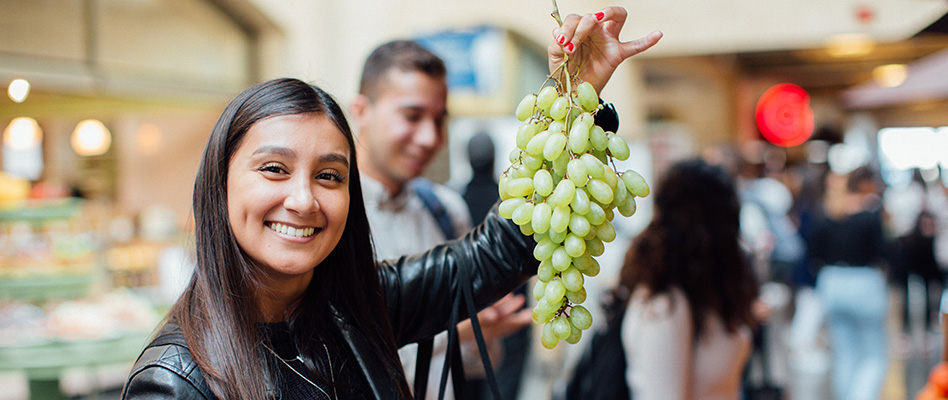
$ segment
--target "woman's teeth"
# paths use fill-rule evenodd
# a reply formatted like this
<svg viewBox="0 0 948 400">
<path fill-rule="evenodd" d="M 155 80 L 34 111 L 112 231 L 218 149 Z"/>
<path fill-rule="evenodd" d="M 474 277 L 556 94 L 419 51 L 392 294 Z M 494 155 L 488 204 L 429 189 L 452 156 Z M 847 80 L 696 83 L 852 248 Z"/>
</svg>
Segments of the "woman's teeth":
<svg viewBox="0 0 948 400">
<path fill-rule="evenodd" d="M 314 234 L 317 228 L 296 228 L 288 226 L 278 223 L 272 223 L 268 226 L 275 231 L 287 235 L 297 237 L 306 237 L 310 236 Z"/>
</svg>

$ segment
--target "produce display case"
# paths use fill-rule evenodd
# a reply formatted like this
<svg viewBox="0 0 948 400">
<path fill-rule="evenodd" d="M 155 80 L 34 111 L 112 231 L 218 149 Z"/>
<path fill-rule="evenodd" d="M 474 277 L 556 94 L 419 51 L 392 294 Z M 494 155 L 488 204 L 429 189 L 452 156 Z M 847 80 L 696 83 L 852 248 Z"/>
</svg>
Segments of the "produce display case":
<svg viewBox="0 0 948 400">
<path fill-rule="evenodd" d="M 28 380 L 31 397 L 49 399 L 66 398 L 60 388 L 60 377 L 65 368 L 92 367 L 133 361 L 137 357 L 160 317 L 148 301 L 128 289 L 112 289 L 112 278 L 105 264 L 96 214 L 80 198 L 0 202 L 0 370 L 24 371 Z"/>
</svg>

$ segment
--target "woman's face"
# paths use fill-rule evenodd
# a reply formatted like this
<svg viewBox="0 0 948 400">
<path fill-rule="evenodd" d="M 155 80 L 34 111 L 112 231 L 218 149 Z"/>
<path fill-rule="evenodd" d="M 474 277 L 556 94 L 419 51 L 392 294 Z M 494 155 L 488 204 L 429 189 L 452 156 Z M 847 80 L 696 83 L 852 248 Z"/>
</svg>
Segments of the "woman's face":
<svg viewBox="0 0 948 400">
<path fill-rule="evenodd" d="M 349 203 L 349 146 L 343 134 L 325 115 L 311 114 L 297 114 L 271 117 L 260 121 L 251 126 L 230 161 L 227 182 L 228 216 L 238 244 L 268 276 L 278 281 L 294 281 L 303 286 L 308 285 L 314 267 L 323 261 L 338 243 L 346 225 Z"/>
</svg>

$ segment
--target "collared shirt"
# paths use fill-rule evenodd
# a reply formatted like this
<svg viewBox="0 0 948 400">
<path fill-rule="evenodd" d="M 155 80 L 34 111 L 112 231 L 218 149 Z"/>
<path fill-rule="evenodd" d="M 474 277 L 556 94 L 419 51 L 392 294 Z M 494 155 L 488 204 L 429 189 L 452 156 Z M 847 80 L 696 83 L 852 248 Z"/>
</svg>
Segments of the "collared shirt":
<svg viewBox="0 0 948 400">
<path fill-rule="evenodd" d="M 391 195 L 381 183 L 363 174 L 361 178 L 366 211 L 372 232 L 377 260 L 392 259 L 425 251 L 447 240 L 439 227 L 435 218 L 415 191 L 409 185 L 396 195 Z M 468 209 L 462 197 L 451 189 L 434 183 L 433 190 L 449 216 L 458 235 L 463 235 L 471 229 L 471 222 Z"/>
</svg>

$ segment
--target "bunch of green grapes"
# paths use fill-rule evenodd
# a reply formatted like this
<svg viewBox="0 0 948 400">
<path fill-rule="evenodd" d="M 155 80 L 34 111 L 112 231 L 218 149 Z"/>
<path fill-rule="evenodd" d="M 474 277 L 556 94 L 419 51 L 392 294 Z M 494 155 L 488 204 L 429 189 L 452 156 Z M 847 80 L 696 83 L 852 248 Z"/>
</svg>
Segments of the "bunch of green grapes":
<svg viewBox="0 0 948 400">
<path fill-rule="evenodd" d="M 585 278 L 597 276 L 601 267 L 595 258 L 603 254 L 604 244 L 616 239 L 616 231 L 612 224 L 615 209 L 626 218 L 636 211 L 636 198 L 648 195 L 649 187 L 641 175 L 631 170 L 617 172 L 611 159 L 626 160 L 631 152 L 623 138 L 594 124 L 595 113 L 601 108 L 598 95 L 590 83 L 583 82 L 571 87 L 577 79 L 565 72 L 563 81 L 543 86 L 538 93 L 527 95 L 517 106 L 516 117 L 523 122 L 516 135 L 517 148 L 510 155 L 511 164 L 499 177 L 499 191 L 502 201 L 499 207 L 500 215 L 515 222 L 524 234 L 532 235 L 537 244 L 532 255 L 539 261 L 538 280 L 532 294 L 537 303 L 532 313 L 534 323 L 543 325 L 541 344 L 547 348 L 554 348 L 561 339 L 575 345 L 592 323 L 591 313 L 581 305 L 586 299 Z"/>
</svg>

